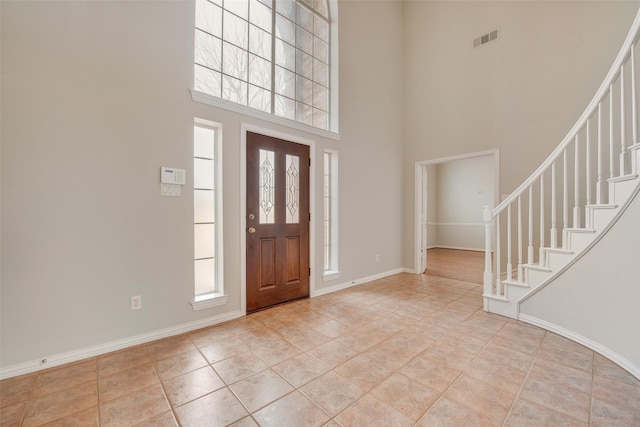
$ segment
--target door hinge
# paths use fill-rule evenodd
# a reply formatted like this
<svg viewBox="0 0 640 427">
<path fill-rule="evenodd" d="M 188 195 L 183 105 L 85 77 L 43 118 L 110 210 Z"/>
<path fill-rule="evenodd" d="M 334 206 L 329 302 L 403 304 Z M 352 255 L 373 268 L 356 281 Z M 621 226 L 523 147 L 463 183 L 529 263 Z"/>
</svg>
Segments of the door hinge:
<svg viewBox="0 0 640 427">
<path fill-rule="evenodd" d="M 309 158 L 309 166 L 313 165 L 311 163 L 311 158 Z"/>
<path fill-rule="evenodd" d="M 311 268 L 309 268 L 309 276 L 311 276 Z"/>
<path fill-rule="evenodd" d="M 311 221 L 311 213 L 309 213 L 309 221 Z"/>
</svg>

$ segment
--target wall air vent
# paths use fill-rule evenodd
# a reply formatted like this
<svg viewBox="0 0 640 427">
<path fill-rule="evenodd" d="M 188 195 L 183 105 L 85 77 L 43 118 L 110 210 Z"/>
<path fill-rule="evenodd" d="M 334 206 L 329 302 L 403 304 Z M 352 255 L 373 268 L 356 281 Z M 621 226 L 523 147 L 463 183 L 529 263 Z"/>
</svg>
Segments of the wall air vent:
<svg viewBox="0 0 640 427">
<path fill-rule="evenodd" d="M 500 30 L 496 29 L 477 38 L 473 40 L 473 48 L 477 48 L 484 45 L 494 41 L 498 39 L 499 37 L 499 31 Z"/>
</svg>

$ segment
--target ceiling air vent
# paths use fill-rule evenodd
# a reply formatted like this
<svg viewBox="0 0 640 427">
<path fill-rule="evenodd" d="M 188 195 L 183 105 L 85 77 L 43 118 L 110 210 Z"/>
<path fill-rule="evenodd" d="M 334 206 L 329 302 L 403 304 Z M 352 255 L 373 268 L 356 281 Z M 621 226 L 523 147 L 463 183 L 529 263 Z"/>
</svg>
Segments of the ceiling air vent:
<svg viewBox="0 0 640 427">
<path fill-rule="evenodd" d="M 499 31 L 500 30 L 496 29 L 477 38 L 473 40 L 473 48 L 477 48 L 486 44 L 494 41 L 498 39 L 499 35 Z"/>
</svg>

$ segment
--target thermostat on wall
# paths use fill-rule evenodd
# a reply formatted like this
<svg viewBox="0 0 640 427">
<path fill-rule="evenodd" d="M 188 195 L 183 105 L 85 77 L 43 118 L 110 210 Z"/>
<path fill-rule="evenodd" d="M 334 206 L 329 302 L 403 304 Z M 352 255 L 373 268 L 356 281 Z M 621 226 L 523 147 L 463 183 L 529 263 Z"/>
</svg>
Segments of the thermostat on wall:
<svg viewBox="0 0 640 427">
<path fill-rule="evenodd" d="M 165 184 L 186 185 L 186 172 L 184 169 L 180 169 L 165 167 L 161 167 L 161 183 Z"/>
</svg>

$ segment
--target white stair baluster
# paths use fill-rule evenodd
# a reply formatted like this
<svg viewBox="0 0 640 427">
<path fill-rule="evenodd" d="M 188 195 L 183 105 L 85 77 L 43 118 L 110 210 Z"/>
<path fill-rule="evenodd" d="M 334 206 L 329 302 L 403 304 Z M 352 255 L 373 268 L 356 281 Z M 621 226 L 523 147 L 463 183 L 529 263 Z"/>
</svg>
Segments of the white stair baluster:
<svg viewBox="0 0 640 427">
<path fill-rule="evenodd" d="M 581 223 L 580 206 L 580 179 L 579 156 L 579 139 L 577 133 L 575 137 L 574 150 L 574 197 L 573 220 L 573 228 L 580 228 Z"/>
<path fill-rule="evenodd" d="M 551 165 L 551 222 L 550 239 L 550 243 L 552 248 L 558 248 L 558 242 L 557 238 L 558 236 L 556 222 L 557 203 L 556 196 L 556 173 L 555 160 Z"/>
<path fill-rule="evenodd" d="M 635 61 L 635 43 L 631 47 L 631 55 L 630 59 L 631 67 L 631 87 L 632 95 L 631 93 L 632 123 L 632 144 L 635 145 L 639 143 L 638 138 L 637 108 L 636 80 Z M 631 173 L 633 174 L 637 173 L 636 155 L 631 155 L 631 159 L 632 167 Z"/>
<path fill-rule="evenodd" d="M 570 227 L 568 227 L 569 220 L 568 191 L 568 183 L 567 160 L 567 151 L 566 148 L 563 152 L 563 248 L 568 250 L 566 239 L 566 234 L 565 230 Z"/>
<path fill-rule="evenodd" d="M 609 156 L 610 178 L 614 178 L 614 131 L 613 133 L 614 125 L 613 108 L 614 104 L 613 97 L 613 84 L 610 85 L 609 94 L 610 105 L 609 108 L 609 152 L 610 150 Z"/>
<path fill-rule="evenodd" d="M 518 282 L 523 282 L 523 273 L 522 262 L 523 258 L 522 249 L 522 208 L 521 197 L 519 194 L 518 199 L 518 242 L 518 257 L 517 278 Z"/>
<path fill-rule="evenodd" d="M 586 128 L 586 142 L 585 153 L 586 161 L 585 159 L 586 167 L 585 171 L 586 175 L 586 198 L 585 205 L 591 205 L 591 194 L 592 190 L 591 175 L 591 160 L 590 137 L 590 121 L 588 118 Z"/>
<path fill-rule="evenodd" d="M 542 268 L 546 266 L 546 260 L 544 255 L 545 235 L 545 223 L 544 219 L 545 215 L 544 190 L 544 174 L 540 174 L 540 231 L 539 260 L 539 264 Z"/>
<path fill-rule="evenodd" d="M 603 176 L 602 153 L 602 105 L 601 101 L 598 105 L 598 109 L 597 140 L 597 163 L 598 173 L 596 193 L 596 204 L 603 204 L 604 182 Z"/>
<path fill-rule="evenodd" d="M 501 262 L 501 250 L 500 227 L 500 215 L 496 215 L 496 251 L 495 249 L 496 256 L 495 266 L 496 278 L 496 296 L 503 296 L 502 283 L 501 268 L 500 270 Z"/>
<path fill-rule="evenodd" d="M 527 264 L 533 264 L 534 262 L 533 232 L 533 188 L 532 184 L 529 188 L 528 217 L 528 237 L 527 260 Z"/>
<path fill-rule="evenodd" d="M 619 176 L 625 175 L 626 168 L 625 170 L 626 136 L 626 126 L 625 124 L 626 120 L 625 113 L 626 107 L 625 102 L 625 98 L 624 67 L 624 63 L 620 70 L 620 142 L 621 146 L 620 151 L 620 165 Z"/>
<path fill-rule="evenodd" d="M 507 281 L 511 281 L 513 279 L 512 258 L 512 235 L 511 237 L 512 232 L 511 227 L 512 227 L 511 214 L 511 203 L 507 207 L 507 267 L 506 265 L 507 273 Z"/>
</svg>

